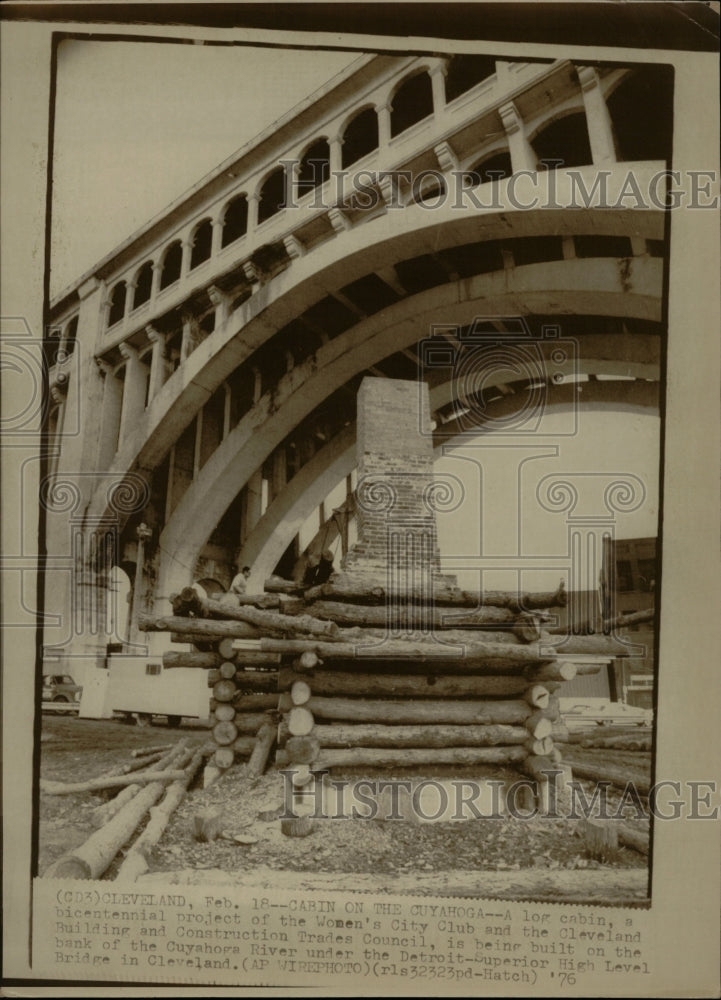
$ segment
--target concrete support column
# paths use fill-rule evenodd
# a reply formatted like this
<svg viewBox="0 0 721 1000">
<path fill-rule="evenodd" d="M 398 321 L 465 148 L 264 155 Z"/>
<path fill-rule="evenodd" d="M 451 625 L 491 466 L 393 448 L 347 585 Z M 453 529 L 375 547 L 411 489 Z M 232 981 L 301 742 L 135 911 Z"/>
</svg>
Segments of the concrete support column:
<svg viewBox="0 0 721 1000">
<path fill-rule="evenodd" d="M 213 219 L 211 224 L 212 229 L 211 257 L 216 255 L 222 250 L 222 237 L 224 221 L 222 215 Z"/>
<path fill-rule="evenodd" d="M 245 523 L 244 527 L 246 538 L 250 535 L 262 516 L 262 469 L 258 469 L 249 479 L 247 483 L 246 490 Z"/>
<path fill-rule="evenodd" d="M 180 274 L 181 278 L 189 273 L 193 246 L 193 242 L 190 238 L 182 241 L 182 254 Z"/>
<path fill-rule="evenodd" d="M 445 87 L 445 79 L 447 72 L 447 65 L 445 61 L 440 61 L 429 69 L 429 74 L 431 78 L 434 115 L 437 117 L 445 113 L 446 102 Z"/>
<path fill-rule="evenodd" d="M 508 137 L 512 168 L 512 172 L 516 173 L 523 170 L 535 172 L 537 168 L 536 157 L 532 147 L 526 136 L 524 123 L 514 103 L 511 101 L 501 107 L 499 111 L 505 131 Z"/>
<path fill-rule="evenodd" d="M 248 209 L 247 230 L 249 233 L 258 227 L 258 214 L 260 198 L 259 192 L 256 192 L 248 196 Z"/>
<path fill-rule="evenodd" d="M 125 440 L 142 416 L 145 407 L 146 385 L 146 369 L 140 360 L 136 349 L 124 343 L 119 346 L 120 352 L 126 361 L 119 435 L 120 445 Z"/>
<path fill-rule="evenodd" d="M 389 102 L 377 107 L 379 147 L 380 151 L 389 144 L 391 137 L 391 118 L 390 120 L 391 111 Z"/>
<path fill-rule="evenodd" d="M 329 139 L 329 169 L 331 177 L 342 170 L 342 149 L 343 139 L 339 134 Z"/>
<path fill-rule="evenodd" d="M 111 366 L 105 362 L 97 361 L 98 366 L 103 378 L 103 391 L 102 404 L 100 412 L 100 425 L 97 440 L 97 456 L 96 469 L 108 469 L 117 450 L 119 436 L 123 391 L 123 382 L 115 375 Z"/>
<path fill-rule="evenodd" d="M 146 332 L 153 345 L 152 349 L 149 386 L 148 393 L 148 400 L 152 401 L 164 384 L 166 376 L 166 365 L 165 354 L 166 336 L 151 326 L 146 326 Z"/>
<path fill-rule="evenodd" d="M 163 267 L 162 262 L 157 261 L 152 264 L 153 276 L 151 291 L 151 301 L 157 296 L 160 290 L 160 283 Z"/>
<path fill-rule="evenodd" d="M 598 74 L 595 68 L 585 66 L 576 68 L 581 85 L 593 164 L 614 163 L 617 159 L 612 122 L 604 96 L 601 89 Z"/>
<path fill-rule="evenodd" d="M 284 184 L 285 195 L 284 197 L 285 207 L 291 207 L 296 206 L 299 197 L 308 193 L 307 191 L 300 192 L 298 184 L 300 171 L 300 164 L 298 160 L 293 160 L 289 161 L 285 161 Z"/>
</svg>

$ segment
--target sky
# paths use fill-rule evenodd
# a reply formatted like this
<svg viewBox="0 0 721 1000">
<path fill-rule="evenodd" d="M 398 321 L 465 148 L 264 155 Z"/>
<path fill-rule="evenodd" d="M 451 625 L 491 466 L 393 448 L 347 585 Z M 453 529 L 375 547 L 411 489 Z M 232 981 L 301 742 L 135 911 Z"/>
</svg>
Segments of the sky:
<svg viewBox="0 0 721 1000">
<path fill-rule="evenodd" d="M 359 53 L 264 49 L 254 47 L 66 40 L 59 45 L 53 173 L 53 212 L 51 246 L 51 296 L 55 296 L 111 250 L 239 148 L 358 57 Z"/>
</svg>

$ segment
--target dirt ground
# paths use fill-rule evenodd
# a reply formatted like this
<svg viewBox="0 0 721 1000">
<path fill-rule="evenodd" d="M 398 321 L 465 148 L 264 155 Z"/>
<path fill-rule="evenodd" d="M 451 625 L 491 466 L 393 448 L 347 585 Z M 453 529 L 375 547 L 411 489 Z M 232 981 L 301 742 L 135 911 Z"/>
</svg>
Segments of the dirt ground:
<svg viewBox="0 0 721 1000">
<path fill-rule="evenodd" d="M 272 770 L 250 786 L 239 767 L 233 768 L 206 790 L 196 782 L 174 816 L 150 859 L 150 873 L 214 870 L 235 874 L 274 871 L 360 875 L 370 873 L 396 878 L 417 874 L 424 877 L 443 872 L 537 872 L 539 876 L 583 871 L 645 869 L 648 859 L 629 848 L 622 848 L 611 865 L 588 858 L 577 823 L 563 819 L 538 818 L 521 821 L 505 815 L 471 822 L 419 822 L 384 820 L 316 820 L 311 836 L 300 838 L 284 836 L 275 810 L 283 801 L 282 779 Z M 41 777 L 66 782 L 88 780 L 129 761 L 132 749 L 187 740 L 193 747 L 206 742 L 208 733 L 199 724 L 186 721 L 172 729 L 164 721 L 145 729 L 117 721 L 45 716 L 42 724 Z M 43 873 L 52 862 L 81 843 L 96 829 L 92 810 L 115 793 L 109 791 L 58 796 L 41 793 L 39 804 L 39 874 Z M 577 749 L 573 751 L 592 760 L 633 766 L 634 772 L 649 774 L 650 754 Z M 211 842 L 199 842 L 194 835 L 196 815 L 209 812 L 218 814 L 217 826 L 222 835 Z M 424 768 L 422 772 L 405 769 L 392 777 L 479 777 L 472 769 Z M 103 878 L 113 879 L 122 858 L 122 853 Z M 514 773 L 494 769 L 493 778 L 518 778 Z M 332 778 L 354 777 L 350 771 Z M 632 825 L 642 825 L 643 821 L 631 820 Z"/>
</svg>

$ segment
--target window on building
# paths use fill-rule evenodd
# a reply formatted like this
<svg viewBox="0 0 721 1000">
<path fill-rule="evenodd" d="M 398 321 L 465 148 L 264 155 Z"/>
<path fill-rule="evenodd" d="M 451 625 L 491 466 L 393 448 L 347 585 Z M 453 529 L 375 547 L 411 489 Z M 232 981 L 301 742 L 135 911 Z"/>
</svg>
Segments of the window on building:
<svg viewBox="0 0 721 1000">
<path fill-rule="evenodd" d="M 346 167 L 354 163 L 377 148 L 379 139 L 377 114 L 374 108 L 367 108 L 355 116 L 346 127 L 343 135 L 342 154 L 342 166 Z"/>
<path fill-rule="evenodd" d="M 169 246 L 165 255 L 162 268 L 160 282 L 160 288 L 164 289 L 168 287 L 179 280 L 181 272 L 182 260 L 182 246 L 179 240 Z"/>
<path fill-rule="evenodd" d="M 479 55 L 457 55 L 452 57 L 449 63 L 445 81 L 446 102 L 450 102 L 496 72 L 495 57 Z"/>
<path fill-rule="evenodd" d="M 433 113 L 433 100 L 431 79 L 427 72 L 422 72 L 406 80 L 399 88 L 392 99 L 391 120 L 391 136 L 396 136 Z"/>
<path fill-rule="evenodd" d="M 298 190 L 298 196 L 301 197 L 327 181 L 330 173 L 330 153 L 328 141 L 324 138 L 313 143 L 306 151 L 300 161 L 297 186 Z"/>
<path fill-rule="evenodd" d="M 592 158 L 586 116 L 583 112 L 576 112 L 565 116 L 552 122 L 539 131 L 531 143 L 537 159 L 539 169 L 547 169 L 544 160 L 561 160 L 560 168 L 575 167 L 592 164 Z"/>
<path fill-rule="evenodd" d="M 472 186 L 476 186 L 481 184 L 511 176 L 512 172 L 511 160 L 509 152 L 502 151 L 480 161 L 470 172 L 473 177 Z"/>
<path fill-rule="evenodd" d="M 112 289 L 110 295 L 110 304 L 108 318 L 108 326 L 112 327 L 115 324 L 119 322 L 124 318 L 125 312 L 126 297 L 127 289 L 125 281 L 120 281 Z"/>
<path fill-rule="evenodd" d="M 193 238 L 193 242 L 190 265 L 191 270 L 210 258 L 212 247 L 212 224 L 210 219 L 204 219 L 196 229 Z"/>
<path fill-rule="evenodd" d="M 247 233 L 248 220 L 248 202 L 245 194 L 241 194 L 233 199 L 226 207 L 223 224 L 222 237 L 222 246 L 225 247 Z"/>
<path fill-rule="evenodd" d="M 286 205 L 285 177 L 285 170 L 280 166 L 267 177 L 261 188 L 258 209 L 258 222 L 262 223 L 276 214 Z"/>
<path fill-rule="evenodd" d="M 152 291 L 153 273 L 153 265 L 152 261 L 145 262 L 137 273 L 133 302 L 133 310 L 146 303 L 150 299 Z"/>
</svg>

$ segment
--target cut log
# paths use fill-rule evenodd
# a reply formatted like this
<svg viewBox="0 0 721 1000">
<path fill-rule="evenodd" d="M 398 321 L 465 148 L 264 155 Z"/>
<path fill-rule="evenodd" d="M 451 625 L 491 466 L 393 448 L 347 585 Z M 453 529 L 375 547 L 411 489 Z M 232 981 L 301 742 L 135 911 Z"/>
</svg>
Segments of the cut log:
<svg viewBox="0 0 721 1000">
<path fill-rule="evenodd" d="M 290 694 L 293 705 L 299 706 L 307 703 L 311 696 L 311 688 L 304 680 L 295 680 L 291 687 Z"/>
<path fill-rule="evenodd" d="M 526 741 L 525 746 L 531 756 L 550 756 L 553 749 L 553 741 L 550 735 L 538 738 L 531 738 Z"/>
<path fill-rule="evenodd" d="M 175 748 L 176 744 L 164 744 L 150 747 L 140 748 L 131 751 L 131 755 L 133 758 L 144 757 L 160 752 L 164 752 Z"/>
<path fill-rule="evenodd" d="M 234 680 L 236 687 L 244 691 L 267 692 L 276 692 L 278 689 L 278 673 L 275 671 L 259 671 L 246 669 L 236 673 Z"/>
<path fill-rule="evenodd" d="M 314 694 L 325 695 L 355 695 L 369 697 L 418 697 L 422 698 L 504 696 L 522 695 L 528 688 L 528 681 L 520 676 L 489 676 L 473 677 L 465 676 L 362 673 L 331 671 L 315 671 L 309 680 Z M 279 690 L 288 690 L 301 676 L 293 671 L 284 669 L 279 672 Z"/>
<path fill-rule="evenodd" d="M 203 635 L 185 631 L 182 633 L 170 632 L 170 642 L 176 644 L 188 644 L 192 645 L 195 652 L 216 652 L 216 643 L 213 639 Z"/>
<path fill-rule="evenodd" d="M 207 671 L 206 679 L 207 681 L 208 687 L 212 688 L 221 678 L 220 674 L 219 669 L 214 668 Z"/>
<path fill-rule="evenodd" d="M 531 593 L 521 593 L 494 591 L 487 591 L 483 593 L 464 591 L 457 587 L 434 585 L 433 600 L 436 605 L 445 605 L 477 608 L 490 606 L 508 608 L 516 612 L 565 606 L 568 602 L 563 580 L 555 592 Z M 345 600 L 356 603 L 375 604 L 384 603 L 388 595 L 397 596 L 410 601 L 427 602 L 427 593 L 423 587 L 415 591 L 404 588 L 394 592 L 381 585 L 371 585 L 358 578 L 336 572 L 327 583 L 307 590 L 305 594 L 307 603 L 322 599 L 341 601 Z"/>
<path fill-rule="evenodd" d="M 417 604 L 387 604 L 365 605 L 320 600 L 313 603 L 307 609 L 310 614 L 320 618 L 334 620 L 338 625 L 368 628 L 389 629 L 402 623 L 403 628 L 430 629 L 440 630 L 473 626 L 497 627 L 501 625 L 511 626 L 515 617 L 514 612 L 507 609 L 492 607 L 482 607 L 470 612 L 457 609 L 443 609 L 433 606 Z"/>
<path fill-rule="evenodd" d="M 220 746 L 215 752 L 213 756 L 213 763 L 224 771 L 233 764 L 235 757 L 235 752 L 232 746 Z"/>
<path fill-rule="evenodd" d="M 559 660 L 545 663 L 541 665 L 528 667 L 524 672 L 527 679 L 534 682 L 541 681 L 559 681 L 559 682 L 571 680 L 576 676 L 577 670 L 576 664 L 568 660 Z"/>
<path fill-rule="evenodd" d="M 222 662 L 221 656 L 215 652 L 189 652 L 167 651 L 162 654 L 163 669 L 188 668 L 208 669 L 216 667 Z"/>
<path fill-rule="evenodd" d="M 252 752 L 256 743 L 256 737 L 254 736 L 242 735 L 244 736 L 238 736 L 232 745 L 232 748 L 236 756 L 243 757 L 248 757 Z"/>
<path fill-rule="evenodd" d="M 388 725 L 369 723 L 354 725 L 315 725 L 311 739 L 322 747 L 355 747 L 359 746 L 399 748 L 410 747 L 420 748 L 467 747 L 524 744 L 528 737 L 528 732 L 524 726 L 495 725 Z M 290 738 L 285 746 L 292 754 Z M 295 750 L 294 759 L 302 760 Z"/>
<path fill-rule="evenodd" d="M 294 787 L 305 787 L 313 780 L 314 776 L 307 764 L 296 762 L 291 762 L 290 766 L 293 771 L 292 778 L 292 783 Z"/>
<path fill-rule="evenodd" d="M 532 755 L 526 757 L 522 764 L 520 769 L 526 774 L 538 781 L 544 781 L 555 780 L 556 775 L 561 771 L 561 767 L 548 756 L 540 756 Z"/>
<path fill-rule="evenodd" d="M 266 712 L 260 713 L 242 712 L 244 713 L 237 713 L 233 723 L 241 734 L 256 734 L 263 725 L 269 722 L 276 724 L 272 714 Z"/>
<path fill-rule="evenodd" d="M 617 828 L 618 838 L 621 844 L 628 846 L 645 855 L 649 855 L 650 841 L 648 829 L 644 832 L 636 829 L 625 823 L 619 823 Z"/>
<path fill-rule="evenodd" d="M 184 777 L 175 781 L 168 787 L 161 803 L 150 811 L 150 819 L 144 831 L 137 839 L 127 854 L 116 876 L 116 880 L 134 881 L 148 870 L 148 857 L 154 845 L 158 843 L 170 820 L 173 813 L 185 795 L 189 784 L 197 772 L 203 760 L 202 751 L 197 750 L 186 768 Z"/>
<path fill-rule="evenodd" d="M 502 673 L 509 672 L 500 668 L 504 660 L 517 665 L 535 664 L 547 660 L 549 656 L 542 656 L 536 647 L 489 640 L 492 633 L 485 634 L 486 642 L 476 641 L 477 633 L 472 633 L 472 640 L 453 648 L 433 641 L 426 636 L 421 636 L 416 640 L 386 640 L 373 645 L 360 641 L 356 635 L 350 642 L 341 641 L 330 643 L 315 640 L 262 638 L 260 642 L 262 651 L 276 652 L 286 655 L 299 655 L 309 650 L 325 660 L 365 660 L 381 662 L 405 658 L 416 663 L 451 664 L 456 670 L 461 669 L 465 663 L 473 663 L 475 669 L 482 670 L 487 663 L 491 666 L 488 672 Z"/>
<path fill-rule="evenodd" d="M 335 767 L 380 766 L 402 767 L 406 766 L 448 764 L 470 765 L 518 763 L 526 757 L 526 748 L 519 746 L 498 746 L 494 747 L 419 748 L 400 749 L 356 747 L 349 749 L 324 749 L 319 760 L 316 764 L 315 770 L 331 769 Z"/>
<path fill-rule="evenodd" d="M 118 851 L 130 838 L 145 815 L 164 792 L 166 776 L 173 775 L 169 780 L 184 779 L 185 771 L 165 772 L 162 780 L 152 780 L 118 811 L 113 818 L 91 836 L 80 846 L 54 863 L 43 875 L 50 878 L 98 879 L 109 867 Z M 67 788 L 75 787 L 68 784 Z"/>
<path fill-rule="evenodd" d="M 524 700 L 475 701 L 454 701 L 428 700 L 420 701 L 400 700 L 392 701 L 365 699 L 331 698 L 312 696 L 305 708 L 317 718 L 359 722 L 379 722 L 401 724 L 464 724 L 468 725 L 499 724 L 520 725 L 531 715 L 531 709 Z M 292 735 L 306 735 L 295 731 Z"/>
<path fill-rule="evenodd" d="M 292 736 L 305 736 L 309 734 L 313 728 L 314 724 L 314 717 L 310 710 L 304 706 L 297 706 L 290 709 L 287 718 L 287 727 Z"/>
<path fill-rule="evenodd" d="M 219 703 L 213 711 L 213 715 L 216 722 L 228 722 L 233 720 L 236 714 L 236 708 L 230 703 Z"/>
<path fill-rule="evenodd" d="M 159 782 L 163 783 L 175 780 L 183 775 L 179 770 L 169 770 L 165 771 L 136 772 L 131 775 L 124 775 L 93 779 L 84 782 L 74 783 L 65 783 L 40 779 L 40 790 L 46 794 L 59 795 L 80 793 L 104 789 L 124 787 L 129 784 L 148 784 L 154 782 Z"/>
<path fill-rule="evenodd" d="M 618 853 L 618 830 L 616 821 L 597 817 L 588 817 L 581 821 L 581 828 L 585 844 L 585 851 L 591 859 L 603 862 L 609 862 L 614 860 Z"/>
<path fill-rule="evenodd" d="M 195 840 L 202 842 L 213 842 L 220 837 L 224 826 L 224 818 L 221 807 L 212 807 L 202 810 L 193 817 L 193 833 Z"/>
<path fill-rule="evenodd" d="M 306 651 L 301 654 L 294 662 L 293 666 L 297 671 L 302 672 L 309 671 L 321 665 L 322 662 L 314 652 Z M 279 659 L 280 661 L 280 656 L 278 653 Z"/>
<path fill-rule="evenodd" d="M 236 674 L 237 668 L 234 662 L 230 661 L 225 661 L 220 664 L 219 671 L 221 679 L 232 680 Z"/>
<path fill-rule="evenodd" d="M 93 821 L 96 827 L 102 826 L 110 820 L 142 787 L 140 784 L 133 784 L 125 787 L 113 798 L 99 805 L 93 812 Z"/>
<path fill-rule="evenodd" d="M 231 637 L 224 637 L 218 642 L 217 647 L 218 654 L 223 657 L 223 661 L 234 661 L 236 653 L 234 646 L 234 639 Z"/>
<path fill-rule="evenodd" d="M 529 612 L 524 612 L 515 619 L 513 630 L 514 634 L 524 643 L 537 642 L 541 636 L 541 626 L 538 618 Z"/>
<path fill-rule="evenodd" d="M 552 735 L 553 723 L 548 717 L 544 710 L 535 710 L 525 721 L 525 727 L 534 739 L 541 739 Z"/>
<path fill-rule="evenodd" d="M 285 748 L 291 761 L 301 764 L 305 764 L 313 762 L 318 756 L 320 749 L 320 744 L 317 738 L 309 736 L 292 736 L 286 741 Z"/>
<path fill-rule="evenodd" d="M 293 594 L 301 594 L 305 591 L 306 587 L 302 584 L 292 580 L 288 580 L 277 577 L 270 577 L 264 581 L 264 590 L 270 593 Z"/>
<path fill-rule="evenodd" d="M 257 638 L 260 634 L 258 629 L 244 621 L 226 620 L 209 620 L 194 618 L 187 618 L 176 616 L 156 616 L 140 612 L 138 618 L 138 626 L 141 631 L 150 632 L 169 632 L 180 635 L 200 637 L 201 641 L 220 640 L 227 637 L 234 638 Z M 183 641 L 192 641 L 187 638 Z"/>
<path fill-rule="evenodd" d="M 601 622 L 600 630 L 607 634 L 613 630 L 618 631 L 632 626 L 655 621 L 655 608 L 650 608 L 626 615 L 622 614 L 613 618 L 605 619 Z M 584 634 L 593 634 L 598 631 L 597 622 L 586 621 L 578 625 L 574 625 L 574 631 Z M 568 634 L 568 625 L 549 629 L 550 634 L 556 635 L 561 634 Z"/>
<path fill-rule="evenodd" d="M 580 778 L 598 782 L 609 782 L 615 786 L 624 789 L 630 782 L 641 795 L 647 795 L 650 789 L 649 777 L 638 768 L 627 768 L 605 763 L 601 765 L 593 764 L 580 760 L 570 746 L 564 752 L 565 762 L 571 765 L 575 778 Z"/>
<path fill-rule="evenodd" d="M 276 709 L 278 706 L 278 695 L 271 693 L 256 693 L 254 694 L 242 694 L 236 695 L 233 701 L 233 706 L 237 712 L 256 712 Z"/>
<path fill-rule="evenodd" d="M 245 650 L 234 648 L 234 653 L 232 658 L 238 666 L 267 667 L 279 666 L 281 662 L 281 656 L 276 653 L 264 653 L 259 650 Z"/>
<path fill-rule="evenodd" d="M 256 778 L 263 774 L 267 763 L 268 757 L 276 739 L 277 728 L 269 722 L 262 726 L 257 735 L 256 744 L 252 752 L 246 768 L 246 773 L 249 778 Z"/>
<path fill-rule="evenodd" d="M 231 702 L 235 696 L 237 691 L 234 680 L 220 679 L 213 687 L 213 698 L 219 702 Z"/>
<path fill-rule="evenodd" d="M 612 749 L 618 751 L 641 752 L 649 752 L 652 748 L 652 739 L 650 734 L 646 737 L 606 737 L 593 734 L 573 734 L 569 742 L 578 743 L 582 748 L 601 749 Z"/>
<path fill-rule="evenodd" d="M 226 746 L 232 744 L 238 736 L 238 729 L 232 721 L 219 721 L 213 728 L 213 740 L 220 746 Z"/>
<path fill-rule="evenodd" d="M 544 709 L 548 706 L 550 695 L 548 688 L 540 684 L 535 684 L 526 690 L 524 697 L 528 704 L 535 708 Z"/>
<path fill-rule="evenodd" d="M 284 835 L 291 837 L 306 837 L 313 833 L 314 827 L 313 817 L 308 816 L 303 816 L 292 819 L 281 819 L 281 830 Z"/>
</svg>

